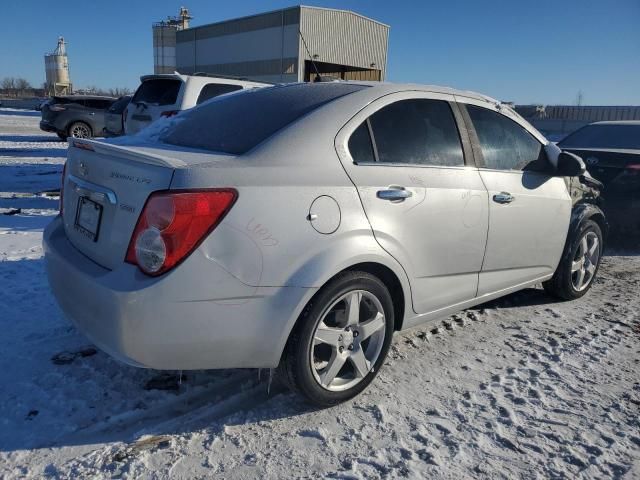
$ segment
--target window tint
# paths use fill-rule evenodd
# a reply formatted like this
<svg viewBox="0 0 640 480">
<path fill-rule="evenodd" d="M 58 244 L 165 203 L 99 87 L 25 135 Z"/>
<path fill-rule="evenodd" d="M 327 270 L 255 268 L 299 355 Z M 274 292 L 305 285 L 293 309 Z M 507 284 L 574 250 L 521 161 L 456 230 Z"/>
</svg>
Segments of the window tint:
<svg viewBox="0 0 640 480">
<path fill-rule="evenodd" d="M 113 103 L 108 110 L 111 113 L 121 114 L 129 103 L 132 97 L 128 96 L 123 96 Z"/>
<path fill-rule="evenodd" d="M 467 105 L 467 109 L 478 136 L 486 168 L 505 170 L 542 170 L 545 164 L 542 144 L 517 123 L 498 113 L 484 108 L 471 105 Z"/>
<path fill-rule="evenodd" d="M 595 124 L 588 125 L 576 131 L 557 144 L 562 148 L 603 148 L 626 149 L 640 149 L 640 124 Z"/>
<path fill-rule="evenodd" d="M 349 151 L 355 163 L 360 163 L 373 162 L 375 161 L 372 144 L 368 127 L 366 120 L 355 130 L 349 139 L 348 145 Z"/>
<path fill-rule="evenodd" d="M 223 96 L 182 113 L 177 117 L 174 125 L 165 133 L 160 136 L 160 141 L 170 144 L 232 154 L 243 154 L 294 121 L 325 104 L 345 95 L 367 88 L 363 85 L 335 83 L 292 84 L 245 90 L 234 95 Z"/>
<path fill-rule="evenodd" d="M 385 107 L 372 115 L 370 119 L 374 139 L 378 155 L 378 161 L 388 163 L 416 164 L 442 166 L 459 166 L 464 165 L 464 157 L 456 124 L 450 107 L 447 102 L 439 100 L 416 99 L 399 101 Z"/>
<path fill-rule="evenodd" d="M 235 91 L 243 89 L 240 85 L 224 84 L 206 84 L 202 89 L 199 95 L 196 103 L 197 105 L 217 96 Z"/>
<path fill-rule="evenodd" d="M 143 81 L 136 92 L 132 100 L 134 102 L 144 102 L 150 104 L 161 105 L 168 105 L 175 104 L 182 84 L 181 80 L 157 78 Z"/>
<path fill-rule="evenodd" d="M 92 99 L 87 99 L 84 103 L 87 108 L 93 109 L 97 110 L 106 109 L 112 104 L 112 101 L 108 100 Z"/>
</svg>

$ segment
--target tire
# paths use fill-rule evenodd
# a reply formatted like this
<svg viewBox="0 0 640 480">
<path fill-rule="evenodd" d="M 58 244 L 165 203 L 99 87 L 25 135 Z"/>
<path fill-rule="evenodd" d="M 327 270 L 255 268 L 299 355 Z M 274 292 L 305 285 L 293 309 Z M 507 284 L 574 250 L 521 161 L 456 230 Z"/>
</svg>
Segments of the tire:
<svg viewBox="0 0 640 480">
<path fill-rule="evenodd" d="M 68 136 L 74 138 L 91 138 L 93 135 L 91 127 L 87 124 L 83 122 L 75 122 L 69 126 L 68 131 Z"/>
<path fill-rule="evenodd" d="M 351 399 L 363 391 L 374 379 L 388 354 L 394 330 L 394 313 L 391 295 L 382 281 L 370 273 L 356 271 L 339 274 L 319 291 L 305 308 L 289 338 L 279 366 L 279 375 L 291 389 L 300 393 L 311 403 L 321 407 L 329 407 Z M 349 305 L 358 305 L 358 314 Z"/>
<path fill-rule="evenodd" d="M 60 133 L 57 133 L 57 137 L 58 136 L 60 140 L 65 141 L 67 141 L 68 136 L 64 134 Z"/>
<path fill-rule="evenodd" d="M 602 231 L 599 225 L 593 220 L 586 220 L 581 224 L 573 238 L 567 241 L 563 255 L 554 275 L 551 279 L 542 284 L 547 293 L 564 300 L 571 300 L 579 298 L 585 295 L 591 287 L 599 269 L 604 244 Z M 593 248 L 593 240 L 598 241 L 592 254 L 590 253 Z M 585 244 L 589 253 L 584 254 Z"/>
</svg>

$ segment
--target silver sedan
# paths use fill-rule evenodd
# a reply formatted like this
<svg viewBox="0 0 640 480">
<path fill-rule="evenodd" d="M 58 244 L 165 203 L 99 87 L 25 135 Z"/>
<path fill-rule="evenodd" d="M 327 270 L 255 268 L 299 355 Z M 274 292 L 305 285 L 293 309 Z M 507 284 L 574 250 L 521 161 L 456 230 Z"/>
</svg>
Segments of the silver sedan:
<svg viewBox="0 0 640 480">
<path fill-rule="evenodd" d="M 269 87 L 220 97 L 151 127 L 135 137 L 105 141 L 72 139 L 64 175 L 60 215 L 46 229 L 44 241 L 48 276 L 59 305 L 72 322 L 103 350 L 128 364 L 157 369 L 187 369 L 279 367 L 283 379 L 317 405 L 331 405 L 354 397 L 371 383 L 386 358 L 395 331 L 438 320 L 454 312 L 542 282 L 549 293 L 569 300 L 586 294 L 598 270 L 606 221 L 595 202 L 575 197 L 576 179 L 585 177 L 581 159 L 561 151 L 504 104 L 478 94 L 439 87 L 374 83 L 333 82 Z"/>
</svg>

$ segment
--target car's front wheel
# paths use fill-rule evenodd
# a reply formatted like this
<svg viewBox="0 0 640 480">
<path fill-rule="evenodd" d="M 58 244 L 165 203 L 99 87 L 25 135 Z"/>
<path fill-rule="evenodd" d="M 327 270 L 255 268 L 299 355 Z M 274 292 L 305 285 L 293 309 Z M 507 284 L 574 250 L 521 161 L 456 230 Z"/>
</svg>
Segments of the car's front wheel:
<svg viewBox="0 0 640 480">
<path fill-rule="evenodd" d="M 553 277 L 548 281 L 543 283 L 543 287 L 548 293 L 565 300 L 570 300 L 579 298 L 586 294 L 595 279 L 600 263 L 603 250 L 603 235 L 600 227 L 594 220 L 586 220 L 578 229 L 577 234 L 567 242 L 563 256 Z"/>
<path fill-rule="evenodd" d="M 334 405 L 352 398 L 361 392 L 371 383 L 385 359 L 389 349 L 394 329 L 394 318 L 393 303 L 388 289 L 377 277 L 365 272 L 346 272 L 337 276 L 319 292 L 305 309 L 289 339 L 281 362 L 280 369 L 287 384 L 304 395 L 312 403 L 324 407 Z"/>
<path fill-rule="evenodd" d="M 83 122 L 75 122 L 69 127 L 68 132 L 70 137 L 77 138 L 92 138 L 92 132 L 91 127 Z"/>
</svg>

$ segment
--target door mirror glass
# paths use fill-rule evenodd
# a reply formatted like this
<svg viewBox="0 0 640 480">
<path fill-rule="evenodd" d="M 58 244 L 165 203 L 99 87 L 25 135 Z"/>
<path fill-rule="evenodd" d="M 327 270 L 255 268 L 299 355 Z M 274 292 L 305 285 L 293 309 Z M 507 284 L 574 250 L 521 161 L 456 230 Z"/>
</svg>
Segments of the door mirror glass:
<svg viewBox="0 0 640 480">
<path fill-rule="evenodd" d="M 558 157 L 556 172 L 556 176 L 578 176 L 583 175 L 586 171 L 585 165 L 582 159 L 578 156 L 570 152 L 562 151 Z"/>
</svg>

